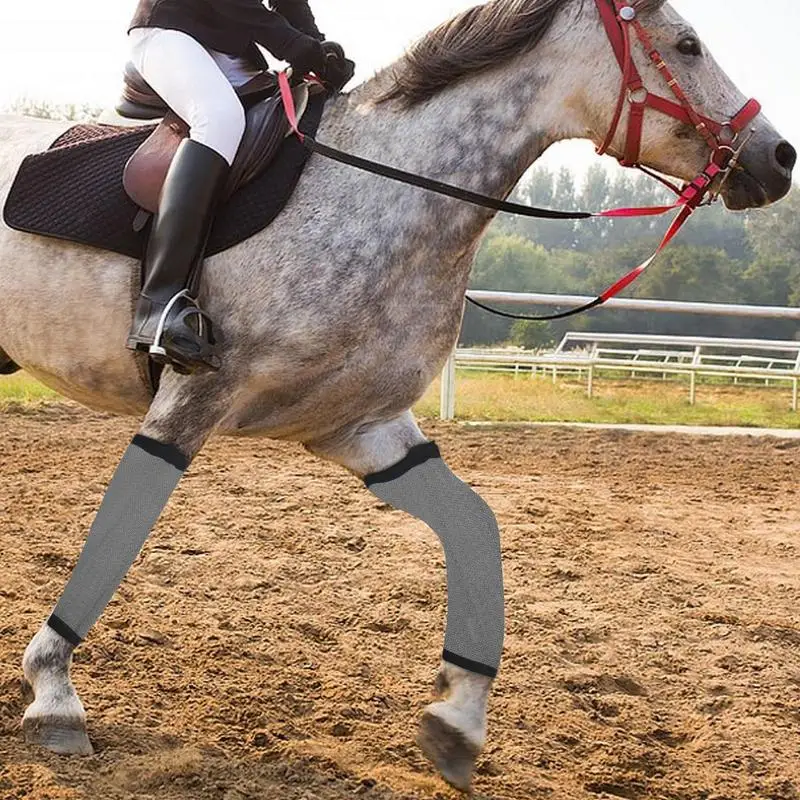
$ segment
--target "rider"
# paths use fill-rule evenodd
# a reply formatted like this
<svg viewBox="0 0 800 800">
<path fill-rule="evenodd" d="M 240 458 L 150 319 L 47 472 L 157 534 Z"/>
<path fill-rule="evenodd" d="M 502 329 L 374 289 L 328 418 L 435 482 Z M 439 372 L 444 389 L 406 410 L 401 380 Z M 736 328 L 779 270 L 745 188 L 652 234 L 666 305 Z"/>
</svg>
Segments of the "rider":
<svg viewBox="0 0 800 800">
<path fill-rule="evenodd" d="M 317 26 L 307 0 L 271 0 L 269 11 L 260 0 L 140 0 L 129 29 L 133 64 L 151 87 L 190 128 L 190 136 L 180 144 L 166 176 L 143 262 L 143 285 L 127 342 L 128 349 L 149 351 L 156 360 L 171 364 L 181 373 L 220 368 L 209 323 L 186 290 L 196 286 L 217 199 L 227 177 L 246 127 L 244 110 L 233 86 L 243 83 L 268 65 L 256 45 L 261 45 L 300 74 L 313 73 L 336 92 L 353 76 L 353 66 L 337 43 L 325 41 Z"/>
</svg>

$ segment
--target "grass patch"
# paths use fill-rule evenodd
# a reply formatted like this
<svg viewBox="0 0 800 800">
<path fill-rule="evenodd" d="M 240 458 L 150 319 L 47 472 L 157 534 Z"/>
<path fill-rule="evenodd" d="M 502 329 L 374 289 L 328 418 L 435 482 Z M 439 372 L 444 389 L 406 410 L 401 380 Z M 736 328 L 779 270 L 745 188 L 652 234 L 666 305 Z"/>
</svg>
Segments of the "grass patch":
<svg viewBox="0 0 800 800">
<path fill-rule="evenodd" d="M 456 414 L 460 420 L 509 422 L 514 421 L 620 423 L 762 427 L 800 429 L 800 415 L 791 411 L 791 388 L 788 383 L 766 388 L 716 383 L 698 383 L 696 406 L 688 405 L 688 383 L 681 381 L 595 379 L 594 398 L 587 398 L 585 383 L 572 379 L 561 379 L 554 385 L 549 378 L 459 371 L 457 379 Z M 0 378 L 0 410 L 12 404 L 38 404 L 60 400 L 61 396 L 22 372 Z M 438 417 L 440 383 L 437 379 L 414 410 L 420 417 Z"/>
<path fill-rule="evenodd" d="M 462 420 L 507 422 L 512 421 L 613 423 L 800 428 L 800 414 L 791 411 L 791 385 L 786 383 L 773 387 L 697 383 L 697 403 L 691 407 L 688 398 L 688 381 L 630 380 L 595 379 L 593 398 L 587 398 L 585 382 L 564 378 L 553 384 L 550 377 L 518 376 L 459 370 L 457 374 L 456 417 Z M 440 383 L 438 378 L 414 409 L 421 416 L 438 417 Z"/>
<path fill-rule="evenodd" d="M 29 404 L 35 404 L 61 399 L 60 395 L 21 371 L 9 376 L 0 376 L 0 409 L 16 403 Z"/>
</svg>

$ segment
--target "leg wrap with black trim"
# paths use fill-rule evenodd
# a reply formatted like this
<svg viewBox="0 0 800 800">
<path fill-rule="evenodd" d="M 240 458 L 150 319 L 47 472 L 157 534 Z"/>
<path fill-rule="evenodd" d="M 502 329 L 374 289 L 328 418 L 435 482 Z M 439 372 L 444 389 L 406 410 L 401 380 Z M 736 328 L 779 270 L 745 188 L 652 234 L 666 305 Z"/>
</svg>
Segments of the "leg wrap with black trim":
<svg viewBox="0 0 800 800">
<path fill-rule="evenodd" d="M 503 580 L 499 533 L 495 516 L 483 499 L 453 474 L 443 461 L 436 443 L 429 442 L 412 448 L 401 462 L 383 471 L 364 477 L 365 485 L 383 501 L 426 522 L 441 540 L 445 552 L 448 594 L 447 624 L 443 659 L 471 671 L 495 678 L 500 661 L 504 634 Z"/>
<path fill-rule="evenodd" d="M 172 445 L 166 445 L 143 435 L 136 435 L 127 449 L 113 477 L 98 511 L 75 569 L 47 624 L 75 646 L 79 644 L 103 612 L 139 553 L 151 530 L 189 464 L 187 457 Z"/>
</svg>

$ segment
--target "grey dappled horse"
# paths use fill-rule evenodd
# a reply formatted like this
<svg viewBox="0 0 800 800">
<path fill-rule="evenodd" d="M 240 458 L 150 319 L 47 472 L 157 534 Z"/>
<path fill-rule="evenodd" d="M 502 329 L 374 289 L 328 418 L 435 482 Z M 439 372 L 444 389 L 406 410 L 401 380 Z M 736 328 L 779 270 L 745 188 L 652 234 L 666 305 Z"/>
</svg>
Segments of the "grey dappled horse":
<svg viewBox="0 0 800 800">
<path fill-rule="evenodd" d="M 443 698 L 426 708 L 418 741 L 447 780 L 467 789 L 476 756 L 485 742 L 487 700 L 502 648 L 502 578 L 496 522 L 485 502 L 449 472 L 409 411 L 438 373 L 458 336 L 470 264 L 494 212 L 392 182 L 314 156 L 286 210 L 270 228 L 206 262 L 200 300 L 222 330 L 224 363 L 219 373 L 185 377 L 167 369 L 152 403 L 140 364 L 124 346 L 138 285 L 138 264 L 129 258 L 0 228 L 0 363 L 10 358 L 45 383 L 89 407 L 145 417 L 114 476 L 75 572 L 53 615 L 33 637 L 22 665 L 36 695 L 22 722 L 27 739 L 63 753 L 91 753 L 83 707 L 69 678 L 72 651 L 105 607 L 189 462 L 213 433 L 266 436 L 300 441 L 311 451 L 367 478 L 371 491 L 428 522 L 443 541 L 448 571 L 448 626 L 437 685 Z M 560 139 L 583 138 L 600 144 L 609 128 L 620 87 L 620 71 L 594 4 L 585 0 L 496 0 L 430 33 L 422 49 L 329 104 L 317 137 L 323 143 L 496 197 L 504 197 L 546 148 Z M 697 109 L 717 120 L 730 119 L 745 99 L 703 48 L 687 22 L 661 0 L 637 0 L 640 17 Z M 740 209 L 768 204 L 789 191 L 795 152 L 760 114 L 737 168 L 722 191 L 727 206 Z M 708 145 L 692 128 L 660 113 L 647 112 L 641 162 L 687 181 L 708 163 Z M 25 154 L 45 149 L 64 125 L 7 116 L 0 121 L 0 202 Z M 635 60 L 648 87 L 664 92 L 657 69 L 636 47 Z M 612 153 L 623 150 L 624 123 L 612 144 Z"/>
</svg>

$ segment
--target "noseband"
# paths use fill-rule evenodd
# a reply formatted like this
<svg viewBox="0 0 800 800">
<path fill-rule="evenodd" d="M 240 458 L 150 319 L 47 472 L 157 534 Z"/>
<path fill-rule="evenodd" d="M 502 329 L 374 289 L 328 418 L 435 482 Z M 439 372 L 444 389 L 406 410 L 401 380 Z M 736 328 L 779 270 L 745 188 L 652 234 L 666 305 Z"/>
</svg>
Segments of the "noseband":
<svg viewBox="0 0 800 800">
<path fill-rule="evenodd" d="M 683 198 L 695 208 L 699 205 L 715 178 L 722 176 L 716 192 L 738 162 L 738 158 L 750 137 L 738 142 L 739 135 L 762 110 L 758 100 L 750 99 L 729 121 L 722 123 L 705 116 L 696 111 L 638 18 L 637 10 L 627 0 L 595 0 L 602 21 L 623 75 L 622 85 L 612 122 L 605 140 L 597 149 L 598 154 L 607 153 L 617 133 L 626 101 L 630 107 L 625 144 L 622 155 L 616 157 L 622 166 L 643 169 L 639 162 L 645 113 L 648 108 L 665 114 L 693 127 L 710 147 L 709 163 L 696 179 L 683 190 L 656 176 Z M 632 28 L 649 59 L 654 63 L 678 102 L 654 94 L 647 90 L 633 59 Z"/>
</svg>

